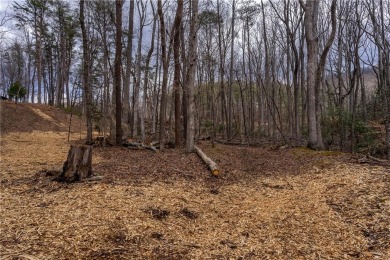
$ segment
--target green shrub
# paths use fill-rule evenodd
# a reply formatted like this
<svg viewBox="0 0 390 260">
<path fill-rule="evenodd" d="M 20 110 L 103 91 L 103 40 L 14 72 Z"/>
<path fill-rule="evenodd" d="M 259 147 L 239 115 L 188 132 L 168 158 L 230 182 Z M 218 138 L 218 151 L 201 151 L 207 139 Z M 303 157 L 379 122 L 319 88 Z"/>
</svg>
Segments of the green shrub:
<svg viewBox="0 0 390 260">
<path fill-rule="evenodd" d="M 359 113 L 356 113 L 354 118 L 351 112 L 341 108 L 330 108 L 323 118 L 322 123 L 323 128 L 322 129 L 323 134 L 324 142 L 331 145 L 339 144 L 341 138 L 343 138 L 344 142 L 343 146 L 349 144 L 353 146 L 358 149 L 367 148 L 371 147 L 375 142 L 377 138 L 372 128 L 363 118 Z M 341 147 L 339 148 L 343 149 L 346 147 Z"/>
<path fill-rule="evenodd" d="M 15 98 L 15 102 L 17 102 L 17 100 L 25 97 L 26 93 L 26 88 L 22 86 L 20 82 L 18 81 L 16 81 L 16 82 L 12 84 L 8 90 L 8 94 L 11 99 Z"/>
</svg>

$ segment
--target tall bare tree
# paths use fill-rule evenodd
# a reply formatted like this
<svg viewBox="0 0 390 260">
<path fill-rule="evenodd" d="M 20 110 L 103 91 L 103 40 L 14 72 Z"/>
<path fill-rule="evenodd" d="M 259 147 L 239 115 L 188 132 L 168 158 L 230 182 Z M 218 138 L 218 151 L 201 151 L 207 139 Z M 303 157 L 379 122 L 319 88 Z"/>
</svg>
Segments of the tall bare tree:
<svg viewBox="0 0 390 260">
<path fill-rule="evenodd" d="M 176 13 L 172 30 L 173 32 L 173 41 L 174 63 L 174 81 L 173 83 L 175 103 L 175 146 L 180 147 L 182 142 L 181 125 L 182 127 L 181 120 L 181 96 L 180 89 L 181 91 L 180 80 L 181 76 L 180 53 L 180 43 L 181 27 L 183 11 L 183 0 L 177 0 L 177 6 Z"/>
<path fill-rule="evenodd" d="M 318 61 L 319 50 L 318 39 L 319 39 L 318 30 L 318 25 L 320 1 L 318 0 L 308 0 L 303 4 L 303 0 L 299 0 L 305 12 L 305 18 L 304 23 L 306 36 L 307 52 L 307 100 L 308 104 L 307 108 L 308 112 L 308 128 L 309 132 L 308 141 L 308 147 L 314 149 L 323 149 L 324 145 L 322 140 L 321 127 L 319 91 L 327 55 L 335 37 L 336 27 L 336 0 L 332 0 L 331 7 L 331 12 L 332 30 Z"/>
<path fill-rule="evenodd" d="M 90 80 L 90 55 L 88 38 L 87 33 L 87 29 L 85 25 L 85 0 L 80 0 L 80 23 L 82 34 L 83 58 L 83 75 L 84 97 L 86 110 L 87 130 L 86 142 L 88 143 L 92 142 L 92 88 Z"/>
<path fill-rule="evenodd" d="M 161 91 L 160 114 L 159 137 L 160 146 L 160 150 L 164 151 L 165 141 L 165 122 L 166 118 L 167 96 L 167 89 L 168 77 L 169 61 L 167 52 L 166 31 L 165 21 L 163 12 L 162 1 L 158 0 L 158 14 L 160 22 L 160 34 L 161 54 L 161 58 L 163 70 L 162 82 Z"/>
<path fill-rule="evenodd" d="M 198 13 L 198 7 L 199 3 L 198 0 L 190 0 L 191 8 L 190 30 L 189 45 L 189 49 L 188 53 L 189 59 L 188 69 L 186 82 L 188 97 L 188 112 L 186 144 L 186 152 L 192 152 L 194 148 L 195 122 L 195 109 L 194 92 L 195 76 L 197 60 L 197 33 L 199 20 Z"/>
<path fill-rule="evenodd" d="M 155 36 L 157 20 L 157 17 L 153 1 L 151 0 L 150 3 L 152 8 L 153 16 L 152 34 L 151 39 L 150 49 L 149 49 L 146 57 L 145 66 L 144 78 L 143 87 L 143 101 L 140 115 L 141 117 L 140 127 L 141 129 L 141 139 L 143 143 L 145 139 L 145 120 L 147 108 L 148 90 L 148 86 L 150 73 L 150 69 L 149 67 L 151 59 L 153 54 L 155 43 Z"/>
<path fill-rule="evenodd" d="M 116 38 L 115 59 L 115 76 L 114 80 L 115 84 L 116 104 L 116 145 L 121 147 L 122 143 L 122 108 L 121 85 L 121 69 L 122 35 L 122 7 L 123 3 L 122 0 L 116 0 L 115 5 L 116 6 L 115 10 L 116 16 L 115 14 L 116 20 L 116 35 L 115 40 Z"/>
<path fill-rule="evenodd" d="M 134 20 L 134 0 L 130 0 L 129 13 L 129 19 L 127 39 L 126 56 L 126 68 L 123 85 L 123 91 L 124 101 L 123 112 L 124 119 L 126 123 L 130 123 L 130 81 L 132 65 L 132 50 L 133 42 Z"/>
<path fill-rule="evenodd" d="M 133 104 L 132 127 L 132 136 L 135 137 L 138 135 L 138 122 L 140 106 L 139 98 L 141 85 L 141 79 L 142 69 L 141 65 L 142 61 L 142 57 L 143 31 L 145 26 L 146 20 L 147 2 L 142 1 L 138 0 L 137 3 L 137 8 L 139 19 L 139 34 L 137 48 L 137 55 L 136 59 L 134 83 L 133 94 Z"/>
</svg>

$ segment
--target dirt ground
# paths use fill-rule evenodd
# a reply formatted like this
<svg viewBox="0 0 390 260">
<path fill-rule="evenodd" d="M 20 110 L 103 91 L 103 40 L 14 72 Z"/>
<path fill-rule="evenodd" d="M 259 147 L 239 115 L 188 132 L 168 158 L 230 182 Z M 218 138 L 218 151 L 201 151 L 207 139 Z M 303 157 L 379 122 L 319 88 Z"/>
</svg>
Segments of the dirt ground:
<svg viewBox="0 0 390 260">
<path fill-rule="evenodd" d="M 18 113 L 19 121 L 13 121 L 13 127 L 3 117 L 10 117 L 10 107 L 17 112 L 19 108 L 3 101 L 0 107 L 1 114 L 0 223 L 0 259 L 390 259 L 390 166 L 358 163 L 352 155 L 335 152 L 317 152 L 302 148 L 289 149 L 259 148 L 218 145 L 212 148 L 208 142 L 199 143 L 199 147 L 221 167 L 222 175 L 213 177 L 195 154 L 189 155 L 178 149 L 169 149 L 162 153 L 143 150 L 129 150 L 125 148 L 93 148 L 93 169 L 96 174 L 103 176 L 103 181 L 68 184 L 52 181 L 53 177 L 45 174 L 45 170 L 61 168 L 71 143 L 79 142 L 79 132 L 71 134 L 71 142 L 67 141 L 67 116 L 53 108 L 33 106 L 34 112 L 29 105 L 23 103 L 23 113 Z M 27 117 L 38 115 L 33 122 L 38 125 L 35 131 Z"/>
</svg>

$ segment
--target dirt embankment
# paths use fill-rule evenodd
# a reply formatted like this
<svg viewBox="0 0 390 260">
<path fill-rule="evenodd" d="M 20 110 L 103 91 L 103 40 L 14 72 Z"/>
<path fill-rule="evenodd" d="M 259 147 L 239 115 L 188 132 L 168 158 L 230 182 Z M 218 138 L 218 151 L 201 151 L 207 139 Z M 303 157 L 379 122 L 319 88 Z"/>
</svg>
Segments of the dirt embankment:
<svg viewBox="0 0 390 260">
<path fill-rule="evenodd" d="M 5 134 L 13 132 L 51 131 L 58 132 L 67 132 L 69 128 L 69 124 L 71 115 L 67 113 L 62 109 L 40 104 L 18 103 L 11 101 L 0 100 L 0 126 L 1 134 Z M 79 132 L 84 130 L 84 123 L 78 115 L 72 115 L 71 130 L 73 132 Z"/>
</svg>

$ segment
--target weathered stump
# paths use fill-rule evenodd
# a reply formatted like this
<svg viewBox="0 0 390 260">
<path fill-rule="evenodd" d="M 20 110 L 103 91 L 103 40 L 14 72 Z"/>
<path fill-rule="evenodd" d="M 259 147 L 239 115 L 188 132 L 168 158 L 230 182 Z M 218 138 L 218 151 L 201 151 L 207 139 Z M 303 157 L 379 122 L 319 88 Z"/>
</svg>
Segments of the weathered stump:
<svg viewBox="0 0 390 260">
<path fill-rule="evenodd" d="M 77 146 L 71 145 L 70 149 L 68 152 L 67 159 L 64 164 L 61 174 L 57 178 L 58 181 L 69 182 L 81 181 L 90 178 L 92 175 L 92 147 L 88 145 L 83 145 Z"/>
</svg>

